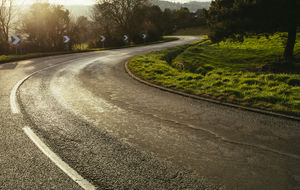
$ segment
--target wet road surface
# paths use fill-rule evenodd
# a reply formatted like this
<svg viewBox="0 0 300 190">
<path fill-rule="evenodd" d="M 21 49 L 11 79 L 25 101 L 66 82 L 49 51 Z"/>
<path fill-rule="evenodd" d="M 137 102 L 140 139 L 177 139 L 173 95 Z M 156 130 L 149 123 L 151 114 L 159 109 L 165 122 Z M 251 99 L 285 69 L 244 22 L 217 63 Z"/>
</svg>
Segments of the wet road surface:
<svg viewBox="0 0 300 190">
<path fill-rule="evenodd" d="M 221 184 L 226 189 L 300 189 L 300 122 L 273 117 L 188 98 L 166 92 L 144 85 L 130 78 L 124 69 L 124 63 L 134 55 L 199 40 L 191 37 L 184 37 L 179 41 L 142 47 L 42 58 L 0 65 L 1 110 L 0 137 L 1 144 L 0 155 L 0 189 L 75 189 L 80 187 L 43 155 L 25 135 L 22 128 L 29 127 L 58 155 L 75 170 L 99 189 L 199 189 L 215 184 Z M 17 94 L 17 100 L 21 113 L 12 115 L 10 108 L 10 93 L 15 84 L 26 76 L 40 70 L 22 84 Z M 57 66 L 42 70 L 57 63 Z"/>
</svg>

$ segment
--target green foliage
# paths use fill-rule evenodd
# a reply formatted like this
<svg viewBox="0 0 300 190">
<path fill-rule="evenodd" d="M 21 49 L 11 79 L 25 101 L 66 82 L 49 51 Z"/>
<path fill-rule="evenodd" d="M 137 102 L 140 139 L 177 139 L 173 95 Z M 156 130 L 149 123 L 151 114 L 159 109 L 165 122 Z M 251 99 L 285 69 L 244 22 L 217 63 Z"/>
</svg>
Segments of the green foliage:
<svg viewBox="0 0 300 190">
<path fill-rule="evenodd" d="M 132 59 L 129 64 L 130 69 L 138 76 L 157 84 L 176 89 L 181 91 L 229 102 L 281 112 L 300 115 L 300 74 L 282 74 L 255 72 L 247 72 L 249 68 L 259 67 L 277 59 L 283 46 L 282 41 L 282 34 L 276 34 L 269 39 L 252 37 L 247 38 L 244 43 L 230 41 L 230 40 L 216 44 L 212 44 L 207 40 L 200 41 L 196 43 L 138 56 Z M 296 57 L 300 58 L 300 47 L 298 42 L 296 45 Z M 183 65 L 179 69 L 179 65 Z M 164 58 L 169 56 L 169 59 Z"/>
<path fill-rule="evenodd" d="M 289 33 L 284 53 L 283 52 L 284 61 L 290 63 L 293 61 L 293 51 L 295 42 L 295 38 L 297 26 L 300 26 L 300 1 L 296 0 L 216 0 L 211 3 L 209 10 L 204 12 L 207 21 L 211 31 L 209 35 L 210 39 L 214 42 L 218 42 L 228 38 L 241 41 L 251 33 L 268 35 L 273 34 L 276 32 L 287 32 Z"/>
<path fill-rule="evenodd" d="M 284 38 L 282 33 L 279 33 L 269 37 L 269 39 L 263 36 L 259 38 L 256 36 L 248 37 L 242 42 L 233 41 L 229 39 L 215 44 L 211 44 L 209 40 L 205 40 L 198 43 L 194 46 L 187 48 L 183 53 L 176 57 L 173 62 L 173 66 L 179 63 L 184 65 L 185 70 L 191 72 L 205 74 L 215 68 L 221 67 L 236 71 L 243 71 L 249 68 L 253 68 L 262 65 L 275 61 L 280 57 L 282 52 L 284 49 L 284 43 L 283 45 Z M 298 59 L 300 58 L 300 43 L 296 43 L 295 50 L 295 58 Z M 298 33 L 297 38 L 300 39 L 300 35 Z"/>
</svg>

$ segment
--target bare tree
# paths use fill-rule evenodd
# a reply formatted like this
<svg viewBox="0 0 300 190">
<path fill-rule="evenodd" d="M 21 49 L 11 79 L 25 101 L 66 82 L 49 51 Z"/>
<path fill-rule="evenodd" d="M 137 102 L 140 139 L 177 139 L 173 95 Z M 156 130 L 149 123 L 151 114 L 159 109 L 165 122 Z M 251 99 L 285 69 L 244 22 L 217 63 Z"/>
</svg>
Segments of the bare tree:
<svg viewBox="0 0 300 190">
<path fill-rule="evenodd" d="M 13 10 L 14 0 L 0 0 L 0 46 L 0 52 L 7 52 L 9 49 L 9 34 L 11 27 L 13 19 Z"/>
<path fill-rule="evenodd" d="M 97 6 L 97 8 L 101 10 L 102 17 L 103 16 L 113 19 L 115 23 L 116 23 L 126 28 L 127 23 L 128 24 L 134 13 L 134 10 L 144 5 L 149 1 L 147 0 L 99 0 Z"/>
<path fill-rule="evenodd" d="M 140 8 L 146 5 L 148 5 L 148 0 L 99 0 L 95 6 L 94 5 L 94 9 L 93 20 L 99 23 L 101 23 L 102 27 L 103 27 L 103 24 L 108 25 L 110 26 L 104 26 L 105 27 L 115 28 L 116 29 L 120 32 L 127 33 L 130 35 L 132 34 L 132 30 L 134 29 L 133 22 L 135 16 L 135 11 Z"/>
</svg>

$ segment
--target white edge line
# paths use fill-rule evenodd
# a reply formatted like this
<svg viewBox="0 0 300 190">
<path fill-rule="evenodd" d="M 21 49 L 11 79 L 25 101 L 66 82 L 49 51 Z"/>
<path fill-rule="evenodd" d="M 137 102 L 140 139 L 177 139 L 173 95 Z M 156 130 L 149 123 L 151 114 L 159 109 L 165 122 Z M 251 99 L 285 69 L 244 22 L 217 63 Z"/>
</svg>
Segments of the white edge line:
<svg viewBox="0 0 300 190">
<path fill-rule="evenodd" d="M 28 79 L 35 74 L 41 71 L 43 71 L 50 68 L 57 66 L 59 65 L 57 64 L 58 65 L 54 65 L 43 69 L 35 72 L 27 76 L 23 79 L 18 82 L 14 87 L 11 92 L 10 96 L 10 100 L 11 110 L 13 114 L 18 114 L 20 113 L 20 109 L 18 104 L 17 101 L 17 92 L 20 86 Z"/>
<path fill-rule="evenodd" d="M 18 82 L 14 87 L 11 92 L 10 96 L 10 100 L 11 110 L 13 114 L 16 114 L 20 113 L 20 109 L 18 104 L 17 101 L 17 92 L 20 86 L 29 78 L 34 74 L 36 73 L 32 73 L 32 74 L 27 76 L 23 79 Z"/>
<path fill-rule="evenodd" d="M 19 114 L 21 112 L 20 109 L 20 108 L 17 102 L 17 92 L 20 86 L 28 79 L 34 75 L 40 72 L 60 65 L 62 64 L 60 63 L 53 65 L 42 69 L 32 73 L 24 78 L 25 79 L 20 80 L 14 87 L 11 92 L 10 96 L 10 100 L 11 110 L 13 114 Z M 97 58 L 98 59 L 94 59 L 91 63 L 99 59 Z"/>
<path fill-rule="evenodd" d="M 89 182 L 81 176 L 73 169 L 66 163 L 57 155 L 52 151 L 50 149 L 47 145 L 43 143 L 41 139 L 28 127 L 23 128 L 23 129 L 25 133 L 36 146 L 53 162 L 54 162 L 56 166 L 57 166 L 74 181 L 82 187 L 83 189 L 88 190 L 96 190 L 96 187 L 94 186 Z"/>
</svg>

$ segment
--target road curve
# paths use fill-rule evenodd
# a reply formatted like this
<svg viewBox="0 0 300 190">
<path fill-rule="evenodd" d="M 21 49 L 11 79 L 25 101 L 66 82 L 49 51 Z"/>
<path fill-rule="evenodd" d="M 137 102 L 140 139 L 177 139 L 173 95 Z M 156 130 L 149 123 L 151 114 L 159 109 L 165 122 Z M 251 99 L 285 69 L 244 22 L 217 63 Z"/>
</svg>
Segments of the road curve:
<svg viewBox="0 0 300 190">
<path fill-rule="evenodd" d="M 179 41 L 142 47 L 42 58 L 0 65 L 1 112 L 0 135 L 1 148 L 0 167 L 0 189 L 75 189 L 80 187 L 41 153 L 22 131 L 23 127 L 29 127 L 65 162 L 87 180 L 100 189 L 200 189 L 213 184 L 221 184 L 227 189 L 300 189 L 300 122 L 268 116 L 227 107 L 184 97 L 155 89 L 133 80 L 124 70 L 124 62 L 135 55 L 187 43 L 199 39 L 192 37 L 183 37 Z M 21 113 L 12 114 L 10 107 L 11 93 L 16 84 L 33 73 L 35 74 L 24 80 L 17 92 L 16 103 Z"/>
</svg>

